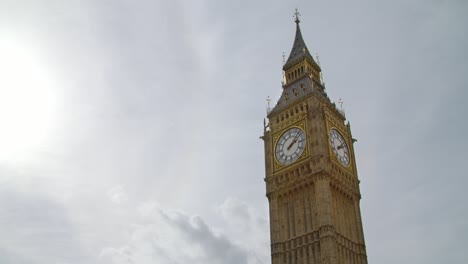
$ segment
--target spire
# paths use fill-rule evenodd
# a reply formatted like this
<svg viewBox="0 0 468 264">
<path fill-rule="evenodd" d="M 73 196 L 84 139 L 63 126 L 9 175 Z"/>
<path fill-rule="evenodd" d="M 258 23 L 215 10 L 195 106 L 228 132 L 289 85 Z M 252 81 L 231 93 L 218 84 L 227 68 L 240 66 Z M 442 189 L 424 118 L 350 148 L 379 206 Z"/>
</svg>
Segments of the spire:
<svg viewBox="0 0 468 264">
<path fill-rule="evenodd" d="M 296 31 L 295 40 L 290 54 L 287 61 L 286 62 L 283 67 L 284 71 L 296 62 L 304 58 L 310 59 L 313 64 L 314 64 L 318 66 L 315 62 L 306 45 L 303 39 L 300 28 L 299 23 L 300 25 L 300 18 L 299 20 L 300 14 L 296 9 L 295 15 Z"/>
</svg>

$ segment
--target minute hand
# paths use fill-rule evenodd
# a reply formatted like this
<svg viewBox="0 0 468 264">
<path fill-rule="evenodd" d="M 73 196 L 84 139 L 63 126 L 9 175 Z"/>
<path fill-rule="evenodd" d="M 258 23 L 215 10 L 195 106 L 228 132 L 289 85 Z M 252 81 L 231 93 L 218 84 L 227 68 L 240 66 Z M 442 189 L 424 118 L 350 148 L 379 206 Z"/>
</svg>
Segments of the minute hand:
<svg viewBox="0 0 468 264">
<path fill-rule="evenodd" d="M 297 141 L 297 139 L 299 135 L 299 133 L 297 133 L 295 137 L 291 143 L 287 148 L 288 151 Z"/>
</svg>

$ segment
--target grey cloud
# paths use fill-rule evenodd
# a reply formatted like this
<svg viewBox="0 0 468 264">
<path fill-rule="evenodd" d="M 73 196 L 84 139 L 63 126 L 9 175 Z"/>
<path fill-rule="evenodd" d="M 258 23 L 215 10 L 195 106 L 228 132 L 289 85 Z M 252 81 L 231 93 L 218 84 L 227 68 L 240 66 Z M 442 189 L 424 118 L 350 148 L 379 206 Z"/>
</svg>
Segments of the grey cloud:
<svg viewBox="0 0 468 264">
<path fill-rule="evenodd" d="M 250 222 L 252 216 L 250 211 L 249 213 L 249 209 L 248 205 L 234 198 L 229 198 L 225 200 L 225 201 L 220 207 L 221 212 L 224 217 L 227 218 L 236 218 L 240 219 L 244 222 Z"/>
<path fill-rule="evenodd" d="M 14 190 L 7 184 L 0 185 L 0 225 L 1 229 L 0 252 L 0 259 L 2 264 L 24 263 L 31 264 L 37 264 L 54 262 L 59 263 L 79 263 L 86 260 L 85 255 L 76 239 L 77 233 L 71 221 L 68 217 L 67 211 L 64 207 L 45 195 L 41 195 L 30 192 L 26 193 Z"/>
<path fill-rule="evenodd" d="M 27 264 L 38 263 L 32 257 L 24 256 L 23 255 L 13 251 L 6 248 L 0 248 L 0 263 L 5 264 Z"/>
<path fill-rule="evenodd" d="M 196 216 L 191 217 L 180 213 L 175 214 L 171 216 L 161 212 L 165 220 L 171 225 L 181 232 L 188 242 L 199 246 L 203 253 L 201 259 L 195 261 L 202 263 L 247 263 L 247 253 L 238 246 L 233 244 L 228 238 L 221 234 L 216 235 L 206 223 L 200 217 Z"/>
<path fill-rule="evenodd" d="M 411 246 L 412 263 L 462 263 L 466 258 L 467 206 L 464 202 L 467 182 L 465 163 L 467 144 L 466 136 L 467 60 L 467 1 L 295 1 L 153 1 L 62 1 L 2 0 L 0 4 L 0 28 L 2 35 L 16 39 L 38 54 L 57 81 L 57 91 L 63 94 L 57 111 L 61 117 L 39 152 L 30 152 L 31 160 L 17 166 L 28 174 L 35 174 L 29 167 L 37 168 L 42 177 L 17 177 L 14 171 L 0 169 L 0 263 L 96 263 L 99 252 L 103 263 L 199 263 L 209 256 L 269 263 L 268 201 L 265 197 L 263 144 L 260 139 L 267 95 L 276 98 L 281 92 L 281 52 L 290 50 L 294 36 L 293 12 L 296 6 L 301 13 L 303 35 L 312 54 L 319 53 L 328 93 L 333 101 L 342 98 L 356 138 L 356 155 L 361 182 L 363 219 L 370 263 L 402 263 L 409 259 L 402 251 Z M 153 199 L 161 202 L 162 214 L 155 207 L 135 212 L 133 205 Z M 189 213 L 175 213 L 166 208 L 181 208 Z M 231 198 L 220 204 L 226 196 L 241 197 L 244 201 Z"/>
<path fill-rule="evenodd" d="M 269 224 L 268 219 L 263 212 L 259 211 L 257 208 L 243 200 L 241 200 L 235 197 L 228 197 L 217 209 L 225 223 L 227 235 L 231 238 L 244 244 L 249 245 L 249 249 L 252 254 L 257 256 L 261 260 L 265 261 L 270 258 L 268 249 L 270 244 L 269 237 Z"/>
<path fill-rule="evenodd" d="M 164 210 L 150 203 L 140 207 L 141 222 L 132 226 L 131 240 L 128 243 L 118 248 L 110 247 L 104 248 L 101 252 L 101 262 L 114 264 L 123 263 L 136 263 L 140 264 L 153 263 L 172 263 L 176 264 L 181 263 L 191 263 L 233 264 L 243 263 L 254 264 L 265 263 L 261 260 L 265 256 L 258 256 L 250 250 L 254 245 L 245 240 L 243 245 L 238 241 L 234 241 L 226 235 L 230 231 L 222 229 L 221 232 L 216 228 L 207 224 L 208 223 L 199 216 L 191 215 L 178 211 Z"/>
<path fill-rule="evenodd" d="M 239 234 L 231 234 L 235 237 L 239 236 L 238 239 L 248 240 L 253 239 L 263 241 L 262 246 L 268 246 L 269 225 L 268 220 L 264 214 L 260 213 L 257 209 L 243 201 L 233 197 L 228 197 L 218 208 L 218 209 L 226 224 L 231 227 L 230 230 L 236 230 Z M 263 238 L 265 239 L 258 239 Z"/>
</svg>

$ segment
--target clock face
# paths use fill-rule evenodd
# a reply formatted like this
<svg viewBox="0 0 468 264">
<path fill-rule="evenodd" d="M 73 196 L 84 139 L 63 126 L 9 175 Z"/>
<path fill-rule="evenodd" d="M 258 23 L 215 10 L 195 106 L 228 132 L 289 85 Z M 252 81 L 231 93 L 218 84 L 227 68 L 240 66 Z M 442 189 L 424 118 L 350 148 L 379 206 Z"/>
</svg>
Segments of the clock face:
<svg viewBox="0 0 468 264">
<path fill-rule="evenodd" d="M 290 164 L 297 160 L 301 155 L 305 148 L 305 135 L 303 130 L 297 127 L 293 127 L 282 134 L 277 143 L 275 152 L 277 161 L 284 165 Z"/>
<path fill-rule="evenodd" d="M 340 133 L 335 129 L 331 129 L 330 132 L 330 143 L 334 154 L 340 163 L 345 166 L 348 166 L 350 161 L 350 157 L 348 148 L 344 139 Z"/>
</svg>

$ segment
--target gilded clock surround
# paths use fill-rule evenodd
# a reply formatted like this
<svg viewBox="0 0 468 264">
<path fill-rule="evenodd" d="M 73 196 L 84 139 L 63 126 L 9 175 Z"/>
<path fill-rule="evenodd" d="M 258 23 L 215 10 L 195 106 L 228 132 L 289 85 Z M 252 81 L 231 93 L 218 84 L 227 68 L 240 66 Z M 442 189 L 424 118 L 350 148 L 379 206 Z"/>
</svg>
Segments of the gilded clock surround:
<svg viewBox="0 0 468 264">
<path fill-rule="evenodd" d="M 344 141 L 344 148 L 346 148 L 346 152 L 348 156 L 347 161 L 347 163 L 345 164 L 339 160 L 340 159 L 336 156 L 339 155 L 334 151 L 334 147 L 330 141 L 330 148 L 334 158 L 337 161 L 343 166 L 345 167 L 349 167 L 351 163 L 351 158 L 348 145 L 349 145 L 342 135 L 342 133 L 337 129 L 333 127 L 329 130 L 329 137 L 331 140 L 332 134 L 331 136 L 332 132 L 333 132 L 337 133 L 340 138 Z"/>
<path fill-rule="evenodd" d="M 304 42 L 299 26 L 299 20 L 296 16 L 296 36 L 291 53 L 283 68 L 284 74 L 282 95 L 275 106 L 268 113 L 263 136 L 265 151 L 265 170 L 266 194 L 269 204 L 271 251 L 271 264 L 296 263 L 319 264 L 339 264 L 344 263 L 367 264 L 367 258 L 359 204 L 361 198 L 353 145 L 355 141 L 351 134 L 350 124 L 346 119 L 343 111 L 330 101 L 321 78 L 321 69 L 310 54 Z M 281 164 L 276 158 L 276 147 L 282 134 L 295 126 L 304 132 L 305 141 L 304 150 L 297 160 L 287 165 Z M 347 146 L 349 158 L 349 166 L 343 166 L 334 155 L 330 141 L 330 129 L 335 129 L 342 137 Z"/>
<path fill-rule="evenodd" d="M 286 164 L 286 165 L 281 163 L 277 160 L 276 153 L 273 158 L 274 162 L 274 171 L 276 172 L 288 167 L 299 163 L 303 160 L 308 157 L 308 145 L 307 147 L 308 138 L 307 140 L 308 133 L 306 133 L 306 126 L 304 120 L 301 121 L 296 123 L 290 126 L 286 127 L 281 130 L 276 132 L 273 136 L 272 138 L 273 142 L 273 146 L 275 146 L 275 149 L 281 136 L 282 135 L 287 131 L 292 128 L 297 128 L 301 129 L 304 133 L 306 138 L 306 143 L 304 149 L 299 158 L 290 164 Z"/>
<path fill-rule="evenodd" d="M 340 166 L 350 172 L 354 172 L 354 151 L 351 144 L 354 141 L 350 135 L 350 131 L 349 122 L 345 125 L 344 123 L 344 119 L 336 118 L 337 113 L 341 118 L 341 113 L 335 109 L 325 109 L 326 121 L 326 127 L 328 136 L 329 138 L 329 132 L 333 129 L 337 130 L 341 135 L 346 143 L 349 152 L 349 156 L 350 160 L 348 165 L 346 166 L 340 163 L 333 152 L 332 145 L 328 143 L 329 156 L 332 161 Z"/>
</svg>

